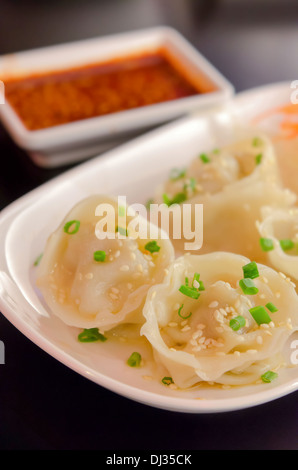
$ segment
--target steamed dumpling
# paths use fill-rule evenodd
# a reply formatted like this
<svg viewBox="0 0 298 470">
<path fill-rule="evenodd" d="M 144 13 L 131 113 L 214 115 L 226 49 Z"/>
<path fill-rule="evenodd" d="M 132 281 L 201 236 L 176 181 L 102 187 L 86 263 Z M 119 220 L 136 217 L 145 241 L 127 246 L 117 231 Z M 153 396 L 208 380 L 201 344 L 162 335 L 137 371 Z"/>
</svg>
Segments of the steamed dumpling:
<svg viewBox="0 0 298 470">
<path fill-rule="evenodd" d="M 49 308 L 68 325 L 84 328 L 98 327 L 104 332 L 123 322 L 143 322 L 141 310 L 149 287 L 156 283 L 161 282 L 165 273 L 165 269 L 174 258 L 174 252 L 171 242 L 162 236 L 161 231 L 155 232 L 158 238 L 154 239 L 136 237 L 126 229 L 133 220 L 138 220 L 145 232 L 149 234 L 149 225 L 145 218 L 136 218 L 136 214 L 127 216 L 127 225 L 116 229 L 119 222 L 116 200 L 101 196 L 91 196 L 78 204 L 69 212 L 58 228 L 48 239 L 38 271 L 37 284 Z M 107 237 L 108 228 L 98 227 L 99 217 L 95 215 L 97 206 L 106 204 L 114 208 L 117 219 L 108 221 L 114 224 L 113 236 Z"/>
<path fill-rule="evenodd" d="M 257 224 L 260 238 L 260 244 L 263 248 L 266 254 L 269 263 L 277 270 L 288 275 L 298 281 L 298 209 L 296 208 L 275 210 L 267 206 L 263 211 L 263 220 Z"/>
<path fill-rule="evenodd" d="M 216 251 L 227 251 L 241 254 L 263 262 L 265 258 L 258 242 L 259 237 L 255 222 L 259 219 L 262 206 L 268 205 L 275 207 L 287 207 L 293 204 L 296 199 L 295 195 L 281 185 L 278 166 L 271 142 L 264 135 L 255 139 L 249 139 L 232 144 L 218 151 L 200 155 L 192 161 L 189 167 L 185 169 L 172 171 L 169 180 L 158 189 L 154 199 L 154 203 L 165 203 L 171 211 L 173 203 L 191 204 L 191 219 L 195 219 L 196 204 L 203 204 L 203 244 L 200 250 L 200 254 Z M 182 255 L 185 249 L 185 240 L 182 236 L 181 240 L 173 239 L 174 246 Z M 182 215 L 182 224 L 188 225 L 189 214 Z M 169 236 L 173 236 L 171 226 Z"/>
<path fill-rule="evenodd" d="M 186 388 L 202 382 L 212 382 L 228 385 L 241 385 L 254 383 L 268 370 L 275 370 L 283 364 L 282 350 L 289 337 L 298 327 L 298 297 L 292 284 L 283 278 L 274 270 L 266 266 L 251 262 L 244 256 L 224 252 L 201 255 L 193 255 L 187 254 L 174 261 L 164 282 L 150 289 L 144 308 L 145 323 L 140 330 L 152 345 L 156 360 L 162 363 L 177 386 L 181 388 Z M 248 285 L 243 285 L 243 278 Z"/>
</svg>

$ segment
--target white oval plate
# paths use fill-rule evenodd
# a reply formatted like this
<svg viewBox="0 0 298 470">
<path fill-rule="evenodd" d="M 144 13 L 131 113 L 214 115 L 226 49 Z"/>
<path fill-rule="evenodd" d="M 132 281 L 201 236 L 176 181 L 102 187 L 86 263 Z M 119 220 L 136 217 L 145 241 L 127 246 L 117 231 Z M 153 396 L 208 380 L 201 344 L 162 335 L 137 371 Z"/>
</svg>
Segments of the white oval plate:
<svg viewBox="0 0 298 470">
<path fill-rule="evenodd" d="M 0 310 L 13 325 L 42 349 L 81 375 L 110 390 L 135 401 L 159 408 L 180 412 L 203 413 L 230 411 L 259 405 L 298 390 L 298 368 L 293 367 L 284 370 L 273 384 L 262 384 L 226 390 L 221 388 L 203 387 L 189 391 L 172 390 L 155 380 L 143 380 L 152 372 L 148 368 L 130 369 L 123 360 L 132 352 L 133 345 L 117 345 L 112 342 L 83 344 L 77 341 L 77 329 L 68 327 L 47 311 L 34 285 L 34 260 L 42 252 L 48 235 L 56 228 L 67 212 L 76 202 L 91 194 L 97 193 L 126 196 L 129 203 L 136 202 L 144 203 L 151 196 L 156 185 L 163 181 L 172 167 L 184 165 L 200 152 L 220 146 L 241 133 L 242 126 L 255 133 L 255 117 L 268 110 L 289 103 L 292 90 L 289 82 L 264 87 L 239 94 L 226 107 L 192 116 L 163 127 L 124 145 L 104 155 L 80 165 L 32 191 L 3 210 L 0 215 L 0 242 L 3 249 L 0 254 Z M 283 117 L 275 113 L 273 117 L 269 114 L 264 115 L 256 124 L 270 133 L 276 133 Z"/>
</svg>

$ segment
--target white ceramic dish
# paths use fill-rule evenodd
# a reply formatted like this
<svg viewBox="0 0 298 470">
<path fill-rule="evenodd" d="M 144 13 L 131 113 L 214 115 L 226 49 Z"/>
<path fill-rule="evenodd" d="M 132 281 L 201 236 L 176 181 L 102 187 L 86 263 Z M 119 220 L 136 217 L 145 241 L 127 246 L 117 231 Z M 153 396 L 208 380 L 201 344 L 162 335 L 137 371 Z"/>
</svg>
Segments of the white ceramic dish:
<svg viewBox="0 0 298 470">
<path fill-rule="evenodd" d="M 168 124 L 100 157 L 84 163 L 29 193 L 3 210 L 0 216 L 0 245 L 2 249 L 0 255 L 0 310 L 12 324 L 42 349 L 75 371 L 98 384 L 126 397 L 148 405 L 178 412 L 205 413 L 236 410 L 262 404 L 298 390 L 298 368 L 284 369 L 275 382 L 227 390 L 207 388 L 186 392 L 171 390 L 157 381 L 147 381 L 142 377 L 150 373 L 146 368 L 132 369 L 125 364 L 122 357 L 127 357 L 130 346 L 126 345 L 116 348 L 114 344 L 86 344 L 77 342 L 77 330 L 68 327 L 48 312 L 38 295 L 33 282 L 34 272 L 33 262 L 42 251 L 47 237 L 57 226 L 69 208 L 85 196 L 99 192 L 117 196 L 124 195 L 129 202 L 145 202 L 157 184 L 163 180 L 173 166 L 184 164 L 200 152 L 221 145 L 224 141 L 233 139 L 242 124 L 247 127 L 255 116 L 264 110 L 289 101 L 289 83 L 260 88 L 240 95 L 221 111 L 204 113 Z"/>
<path fill-rule="evenodd" d="M 99 62 L 103 62 L 140 53 L 154 51 L 161 47 L 165 48 L 184 68 L 189 76 L 200 77 L 200 81 L 207 90 L 212 83 L 216 90 L 196 96 L 117 113 L 101 117 L 97 117 L 35 131 L 28 131 L 7 101 L 0 106 L 0 118 L 11 136 L 20 147 L 27 151 L 35 163 L 44 167 L 54 167 L 76 162 L 95 155 L 143 131 L 197 109 L 219 105 L 230 98 L 234 91 L 232 86 L 202 55 L 175 30 L 167 27 L 160 27 L 150 29 L 87 40 L 8 55 L 0 57 L 0 78 L 5 84 L 5 77 L 30 75 L 36 73 L 59 70 Z"/>
</svg>

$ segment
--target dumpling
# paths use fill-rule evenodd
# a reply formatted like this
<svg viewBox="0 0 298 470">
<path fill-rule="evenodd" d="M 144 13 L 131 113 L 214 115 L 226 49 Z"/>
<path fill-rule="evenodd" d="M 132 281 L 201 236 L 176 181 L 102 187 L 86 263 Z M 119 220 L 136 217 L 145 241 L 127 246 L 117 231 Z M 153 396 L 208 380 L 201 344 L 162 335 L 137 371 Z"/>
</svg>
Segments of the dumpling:
<svg viewBox="0 0 298 470">
<path fill-rule="evenodd" d="M 298 297 L 292 284 L 283 278 L 274 270 L 264 265 L 258 264 L 240 255 L 224 252 L 199 255 L 185 254 L 174 261 L 164 282 L 149 289 L 143 312 L 146 320 L 141 329 L 141 334 L 145 336 L 152 345 L 156 361 L 161 363 L 167 370 L 174 383 L 180 388 L 187 388 L 202 382 L 211 382 L 227 385 L 245 385 L 257 382 L 264 373 L 276 371 L 284 362 L 283 347 L 290 336 L 298 327 Z"/>
<path fill-rule="evenodd" d="M 174 169 L 171 173 L 168 181 L 157 189 L 153 202 L 159 204 L 164 203 L 169 206 L 168 210 L 174 210 L 175 202 L 184 206 L 191 205 L 191 213 L 182 211 L 181 219 L 183 227 L 191 226 L 190 218 L 195 221 L 196 211 L 199 204 L 203 204 L 203 246 L 198 245 L 201 254 L 216 251 L 226 251 L 238 253 L 262 262 L 265 258 L 258 242 L 258 233 L 255 222 L 260 218 L 261 208 L 266 205 L 274 207 L 287 207 L 293 205 L 297 197 L 281 185 L 278 167 L 272 144 L 266 136 L 260 136 L 254 139 L 249 138 L 225 147 L 220 150 L 200 155 L 193 160 L 188 168 L 180 170 Z M 196 249 L 195 243 L 186 247 L 187 240 L 183 236 L 179 239 L 173 236 L 173 224 L 177 223 L 177 215 L 173 215 L 173 220 L 169 233 L 176 249 L 181 254 L 185 251 L 191 251 Z M 149 207 L 153 212 L 156 204 Z"/>
<path fill-rule="evenodd" d="M 298 208 L 283 209 L 275 210 L 269 207 L 267 207 L 262 210 L 263 216 L 263 220 L 257 223 L 260 239 L 260 245 L 266 254 L 269 263 L 277 270 L 288 275 L 298 281 Z"/>
<path fill-rule="evenodd" d="M 174 252 L 171 242 L 158 230 L 151 231 L 147 220 L 132 211 L 130 207 L 118 206 L 117 200 L 103 196 L 94 195 L 87 198 L 76 205 L 67 215 L 58 228 L 48 239 L 37 273 L 37 284 L 48 307 L 68 325 L 83 328 L 99 328 L 104 332 L 123 322 L 143 322 L 142 309 L 148 289 L 155 283 L 161 282 L 165 274 L 165 268 L 174 260 Z M 151 236 L 154 231 L 155 239 L 145 238 Z M 111 209 L 108 216 L 104 209 Z M 138 234 L 137 224 L 140 228 Z"/>
</svg>

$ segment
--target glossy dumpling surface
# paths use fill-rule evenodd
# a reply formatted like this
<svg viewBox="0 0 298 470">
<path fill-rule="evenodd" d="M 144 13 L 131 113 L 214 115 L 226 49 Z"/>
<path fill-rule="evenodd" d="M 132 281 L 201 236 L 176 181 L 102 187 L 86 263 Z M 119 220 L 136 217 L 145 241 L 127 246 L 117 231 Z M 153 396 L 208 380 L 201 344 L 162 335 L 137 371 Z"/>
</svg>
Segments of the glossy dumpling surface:
<svg viewBox="0 0 298 470">
<path fill-rule="evenodd" d="M 263 246 L 264 251 L 271 266 L 282 273 L 286 274 L 297 281 L 298 279 L 298 208 L 282 209 L 273 209 L 267 206 L 263 211 L 263 218 L 261 222 L 257 223 L 257 227 L 260 235 L 260 245 Z"/>
<path fill-rule="evenodd" d="M 207 253 L 215 251 L 226 251 L 238 253 L 261 262 L 265 260 L 264 254 L 259 246 L 256 222 L 260 217 L 262 207 L 268 205 L 275 207 L 288 207 L 295 203 L 296 196 L 288 190 L 282 187 L 276 158 L 273 147 L 269 139 L 263 136 L 253 139 L 249 138 L 225 147 L 214 152 L 198 155 L 186 169 L 172 171 L 169 178 L 156 192 L 154 202 L 165 202 L 169 207 L 169 211 L 175 202 L 184 205 L 188 204 L 192 205 L 191 218 L 195 219 L 196 204 L 203 204 L 203 228 L 204 234 L 203 245 L 200 249 L 200 253 Z M 182 236 L 181 240 L 173 240 L 175 248 L 182 254 L 185 249 L 185 241 Z M 189 225 L 186 218 L 190 216 L 185 214 L 182 218 L 184 225 Z"/>
<path fill-rule="evenodd" d="M 95 215 L 96 209 L 99 205 L 106 204 L 118 209 L 116 200 L 102 196 L 91 196 L 76 205 L 66 216 L 57 229 L 48 239 L 38 271 L 37 283 L 45 301 L 52 311 L 68 325 L 84 328 L 98 327 L 103 332 L 123 322 L 143 322 L 141 310 L 147 292 L 152 284 L 160 282 L 164 277 L 165 269 L 174 257 L 173 247 L 168 239 L 159 237 L 162 233 L 157 231 L 157 238 L 153 240 L 128 235 L 127 227 L 116 227 L 119 219 L 115 220 L 114 237 L 103 237 L 98 226 L 99 217 Z M 149 227 L 147 220 L 139 217 L 139 222 L 145 229 Z M 153 242 L 153 249 L 147 249 L 149 241 Z M 134 219 L 134 215 L 127 218 L 127 224 Z M 142 233 L 151 233 L 146 230 Z"/>
<path fill-rule="evenodd" d="M 268 370 L 277 370 L 283 363 L 283 347 L 290 336 L 298 327 L 298 297 L 292 284 L 282 277 L 274 270 L 264 265 L 256 264 L 242 256 L 225 252 L 201 255 L 185 255 L 174 261 L 164 282 L 150 289 L 144 309 L 146 321 L 141 330 L 151 344 L 157 361 L 163 364 L 176 385 L 181 388 L 186 388 L 202 382 L 209 382 L 227 385 L 243 385 L 255 383 Z M 247 278 L 243 266 L 254 267 L 248 272 L 257 276 L 249 280 L 250 291 L 243 290 L 242 280 Z"/>
</svg>

